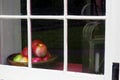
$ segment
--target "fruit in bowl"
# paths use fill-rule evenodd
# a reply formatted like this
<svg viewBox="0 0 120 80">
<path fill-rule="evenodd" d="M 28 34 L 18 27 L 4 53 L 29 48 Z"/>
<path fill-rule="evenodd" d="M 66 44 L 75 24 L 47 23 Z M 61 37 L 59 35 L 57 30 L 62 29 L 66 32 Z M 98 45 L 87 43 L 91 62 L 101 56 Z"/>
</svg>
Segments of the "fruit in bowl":
<svg viewBox="0 0 120 80">
<path fill-rule="evenodd" d="M 28 57 L 28 47 L 27 47 L 23 48 L 23 49 L 21 53 L 22 56 L 27 57 Z"/>
<path fill-rule="evenodd" d="M 20 62 L 27 63 L 28 62 L 28 58 L 26 57 L 22 57 L 22 60 L 21 58 Z"/>
<path fill-rule="evenodd" d="M 32 48 L 33 48 L 39 44 L 39 43 L 43 43 L 41 40 L 37 39 L 35 40 L 33 40 L 32 43 Z"/>
<path fill-rule="evenodd" d="M 32 59 L 32 67 L 37 68 L 48 68 L 49 69 L 54 67 L 54 65 L 56 65 L 57 60 L 57 56 L 55 55 L 51 55 L 51 58 L 50 56 L 48 57 L 49 56 L 41 57 L 35 57 L 35 55 Z M 10 65 L 19 66 L 28 66 L 28 58 L 26 57 L 21 56 L 21 53 L 15 53 L 13 54 L 12 54 L 7 57 L 7 61 Z M 17 61 L 16 62 L 16 60 L 17 60 Z"/>
<path fill-rule="evenodd" d="M 28 62 L 28 58 L 21 55 L 22 54 L 18 54 L 14 56 L 13 59 L 14 62 Z"/>
<path fill-rule="evenodd" d="M 31 61 L 32 63 L 33 68 L 34 67 L 39 67 L 37 66 L 41 67 L 45 67 L 44 68 L 51 65 L 52 64 L 54 64 L 55 60 L 56 62 L 57 56 L 53 55 L 50 53 L 49 52 L 45 43 L 44 43 L 40 40 L 36 39 L 38 40 L 33 40 L 32 43 L 31 47 L 32 45 L 32 57 L 31 55 L 32 59 Z M 27 46 L 23 48 L 21 52 L 22 53 L 13 54 L 9 56 L 8 56 L 7 60 L 9 64 L 10 63 L 12 65 L 24 66 L 28 66 L 28 47 Z"/>
<path fill-rule="evenodd" d="M 38 57 L 42 57 L 46 56 L 47 52 L 47 48 L 45 44 L 41 43 L 37 44 L 39 45 L 33 47 L 32 50 L 33 50 L 33 54 Z"/>
<path fill-rule="evenodd" d="M 53 58 L 50 53 L 45 53 L 47 54 L 43 57 L 36 57 L 36 56 L 32 58 L 32 63 L 36 63 L 48 61 Z"/>
<path fill-rule="evenodd" d="M 20 62 L 21 58 L 22 60 L 22 56 L 23 55 L 19 54 L 17 55 L 13 58 L 14 63 L 15 62 Z"/>
<path fill-rule="evenodd" d="M 44 60 L 40 57 L 33 57 L 32 59 L 32 63 L 42 62 Z"/>
<path fill-rule="evenodd" d="M 26 57 L 24 57 L 20 54 L 22 53 L 15 53 L 13 54 L 12 54 L 7 57 L 7 60 L 8 64 L 16 66 L 27 66 L 28 62 L 28 58 Z"/>
</svg>

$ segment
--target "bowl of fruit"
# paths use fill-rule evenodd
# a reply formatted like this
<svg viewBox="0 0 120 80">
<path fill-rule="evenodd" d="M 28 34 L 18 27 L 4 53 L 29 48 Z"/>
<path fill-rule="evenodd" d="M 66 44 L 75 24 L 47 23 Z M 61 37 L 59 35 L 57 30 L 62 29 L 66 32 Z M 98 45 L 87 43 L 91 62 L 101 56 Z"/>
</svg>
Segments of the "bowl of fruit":
<svg viewBox="0 0 120 80">
<path fill-rule="evenodd" d="M 53 68 L 55 65 L 57 61 L 57 56 L 52 54 L 48 51 L 47 46 L 40 40 L 36 40 L 32 41 L 32 60 L 31 58 L 32 67 L 41 68 Z M 10 65 L 21 66 L 28 66 L 28 47 L 24 47 L 20 53 L 16 53 L 12 54 L 7 57 L 7 61 Z"/>
</svg>

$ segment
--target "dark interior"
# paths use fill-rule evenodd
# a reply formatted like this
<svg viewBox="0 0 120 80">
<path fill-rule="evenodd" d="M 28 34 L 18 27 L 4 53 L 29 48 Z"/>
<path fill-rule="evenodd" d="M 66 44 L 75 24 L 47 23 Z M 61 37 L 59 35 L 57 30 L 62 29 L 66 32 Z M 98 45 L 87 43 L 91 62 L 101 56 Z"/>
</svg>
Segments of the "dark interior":
<svg viewBox="0 0 120 80">
<path fill-rule="evenodd" d="M 36 39 L 40 39 L 44 42 L 45 42 L 49 50 L 52 54 L 56 54 L 59 56 L 58 61 L 63 63 L 64 41 L 64 34 L 63 21 L 61 20 L 47 20 L 37 19 L 33 19 L 31 20 L 32 36 L 32 40 Z M 68 20 L 68 37 L 67 35 L 68 43 L 68 63 L 80 64 L 84 65 L 88 64 L 88 63 L 84 62 L 83 58 L 87 60 L 87 62 L 88 62 L 88 55 L 85 55 L 83 50 L 83 35 L 82 33 L 84 26 L 89 22 L 93 20 Z M 63 7 L 63 0 L 31 0 L 31 14 L 34 15 L 63 15 L 64 12 Z M 68 14 L 71 15 L 81 15 L 81 11 L 85 4 L 87 4 L 88 3 L 84 0 L 68 0 Z M 105 1 L 103 0 L 101 0 L 100 6 L 101 4 L 101 10 L 98 11 L 98 10 L 95 0 L 91 0 L 90 12 L 87 14 L 92 15 L 105 15 Z M 22 43 L 23 47 L 27 45 L 27 21 L 25 20 L 21 20 L 22 30 Z M 102 22 L 102 27 L 96 30 L 96 35 L 105 35 L 105 21 L 101 21 L 99 22 Z M 104 44 L 102 44 L 100 45 L 95 46 L 96 49 L 94 50 L 98 52 L 98 51 L 102 53 L 102 55 L 100 55 L 101 59 L 105 58 L 104 57 Z M 22 5 L 21 9 L 21 13 L 24 15 L 26 15 L 27 14 L 26 9 L 26 0 L 21 0 L 21 5 Z M 101 64 L 103 64 L 100 69 L 101 69 L 99 73 L 104 73 L 104 63 Z M 88 51 L 90 49 L 86 47 L 86 51 Z M 92 22 L 96 21 L 98 21 L 100 20 L 95 20 Z M 86 58 L 84 57 L 87 56 Z M 99 12 L 100 11 L 102 12 Z"/>
</svg>

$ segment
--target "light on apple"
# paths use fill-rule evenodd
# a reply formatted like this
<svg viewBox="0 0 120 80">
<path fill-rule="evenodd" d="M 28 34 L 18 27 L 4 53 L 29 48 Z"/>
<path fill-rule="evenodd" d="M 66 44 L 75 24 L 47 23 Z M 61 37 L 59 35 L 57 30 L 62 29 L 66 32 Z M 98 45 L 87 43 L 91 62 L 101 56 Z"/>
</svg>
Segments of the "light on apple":
<svg viewBox="0 0 120 80">
<path fill-rule="evenodd" d="M 47 48 L 45 44 L 42 43 L 38 44 L 38 45 L 33 47 L 33 54 L 38 57 L 42 57 L 46 56 L 47 52 Z"/>
<path fill-rule="evenodd" d="M 32 48 L 33 48 L 39 44 L 44 42 L 40 41 L 42 40 L 37 39 L 35 40 L 33 40 L 32 43 Z"/>
</svg>

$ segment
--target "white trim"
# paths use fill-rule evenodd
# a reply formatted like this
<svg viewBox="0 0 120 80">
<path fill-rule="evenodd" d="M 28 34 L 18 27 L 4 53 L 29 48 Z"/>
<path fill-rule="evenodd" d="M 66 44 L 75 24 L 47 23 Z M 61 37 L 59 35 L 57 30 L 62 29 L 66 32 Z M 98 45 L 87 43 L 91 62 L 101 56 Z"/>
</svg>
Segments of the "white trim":
<svg viewBox="0 0 120 80">
<path fill-rule="evenodd" d="M 75 19 L 88 20 L 105 20 L 106 18 L 106 16 L 75 16 L 69 15 L 68 14 L 67 19 Z"/>
<path fill-rule="evenodd" d="M 27 0 L 27 31 L 28 45 L 28 67 L 31 68 L 32 68 L 32 67 L 31 63 L 32 64 L 31 60 L 32 62 L 32 58 L 31 54 L 32 56 L 31 44 L 32 40 L 31 42 L 32 37 L 31 34 L 32 34 L 31 29 L 31 21 L 30 16 L 31 12 L 30 3 L 31 5 L 30 0 Z"/>
<path fill-rule="evenodd" d="M 27 16 L 14 15 L 0 15 L 0 19 L 27 19 Z"/>
<path fill-rule="evenodd" d="M 1 56 L 2 62 L 2 64 L 6 64 L 6 59 L 8 55 L 15 53 L 17 53 L 17 51 L 21 51 L 21 27 L 18 27 L 22 25 L 21 24 L 20 19 L 12 21 L 13 20 L 4 19 L 0 18 L 1 23 L 0 26 L 0 31 L 1 29 L 0 34 L 0 44 L 1 42 L 0 46 L 1 50 L 0 51 L 2 58 Z M 9 15 L 10 14 L 14 14 L 12 15 L 16 14 L 19 15 L 20 13 L 20 0 L 17 0 L 13 2 L 10 2 L 13 0 L 1 0 L 0 3 L 0 15 L 5 14 Z"/>
<path fill-rule="evenodd" d="M 31 47 L 31 41 L 32 43 L 31 38 L 32 40 L 31 36 L 32 32 L 31 31 L 31 22 L 30 18 L 27 18 L 27 23 L 28 27 L 27 25 L 27 30 L 28 34 L 27 32 L 28 38 L 27 36 L 28 40 L 28 54 L 29 52 L 28 57 L 28 67 L 32 68 L 31 67 L 33 66 L 31 65 L 32 63 L 31 61 L 32 59 L 31 53 L 32 54 L 31 50 L 32 52 Z"/>
<path fill-rule="evenodd" d="M 118 11 L 113 9 L 118 7 L 116 7 L 115 5 L 117 4 L 117 6 L 120 4 L 116 2 L 120 2 L 117 0 L 111 7 L 112 1 L 109 0 L 106 0 L 107 3 L 106 16 L 81 16 L 71 15 L 67 15 L 67 0 L 64 0 L 64 15 L 62 16 L 46 15 L 48 16 L 40 15 L 31 15 L 30 12 L 30 0 L 27 0 L 27 15 L 23 16 L 24 15 L 0 15 L 0 19 L 27 19 L 28 31 L 28 39 L 29 55 L 29 68 L 21 67 L 16 67 L 4 65 L 0 65 L 0 72 L 1 70 L 0 77 L 1 79 L 10 80 L 22 79 L 23 80 L 30 79 L 28 80 L 38 79 L 51 80 L 49 79 L 58 80 L 81 80 L 79 79 L 86 80 L 111 80 L 112 66 L 112 58 L 114 51 L 117 55 L 116 50 L 119 52 L 119 49 L 114 49 L 118 43 L 114 44 L 114 41 L 118 42 L 118 41 L 114 39 L 117 39 L 115 35 L 116 35 L 115 31 L 117 31 L 118 27 L 114 28 L 114 26 L 117 16 L 120 16 L 116 13 Z M 91 19 L 92 20 L 105 20 L 106 22 L 106 38 L 105 45 L 106 43 L 105 50 L 105 75 L 101 75 L 84 73 L 71 72 L 67 71 L 67 63 L 68 65 L 67 56 L 68 58 L 67 51 L 68 53 L 67 48 L 67 21 L 68 19 L 72 19 L 87 20 Z M 31 68 L 31 34 L 31 19 L 49 19 L 64 20 L 64 54 L 64 71 L 51 70 L 43 69 L 37 69 Z M 11 77 L 10 73 L 12 73 L 14 77 Z M 111 15 L 112 11 L 115 11 L 113 15 L 112 13 Z M 118 59 L 114 61 L 118 61 L 119 62 L 120 60 L 117 58 Z M 118 15 L 115 16 L 114 14 L 116 14 Z M 114 16 L 115 18 L 111 17 Z M 116 1 L 113 1 L 114 3 Z M 111 22 L 115 21 L 114 22 L 114 23 Z M 118 25 L 119 24 L 115 25 L 118 26 Z M 114 5 L 115 7 L 113 8 Z M 110 20 L 113 19 L 115 20 Z M 118 32 L 119 34 L 119 29 Z M 47 74 L 47 78 L 46 76 Z M 111 31 L 112 30 L 114 31 Z"/>
<path fill-rule="evenodd" d="M 111 25 L 115 27 L 113 27 L 114 31 L 113 29 L 114 33 L 113 34 L 111 34 L 115 36 L 113 37 L 114 39 L 113 38 L 114 41 L 114 48 L 115 46 L 114 51 L 114 52 L 113 56 L 114 54 L 113 58 L 113 62 L 117 62 L 120 63 L 120 36 L 119 38 L 120 30 L 120 8 L 119 10 L 120 3 L 119 5 L 120 1 L 120 0 L 115 0 L 117 1 L 112 1 L 113 4 L 112 7 L 113 5 L 112 9 L 113 7 L 112 14 L 112 21 L 113 19 L 112 23 L 114 23 Z M 113 15 L 114 15 L 114 16 L 113 17 Z"/>
<path fill-rule="evenodd" d="M 67 41 L 67 32 L 68 26 L 68 22 L 66 16 L 67 18 L 67 9 L 68 9 L 66 5 L 67 5 L 67 0 L 64 0 L 64 18 L 63 16 L 64 22 L 64 26 L 63 24 L 64 30 L 64 65 L 63 69 L 64 67 L 64 71 L 67 71 L 68 66 L 67 68 L 68 62 L 68 50 L 67 52 L 68 48 L 67 44 L 68 46 Z"/>
<path fill-rule="evenodd" d="M 21 67 L 9 66 L 0 65 L 1 72 L 0 75 L 0 79 L 9 80 L 14 80 L 18 79 L 25 80 L 27 79 L 32 80 L 41 79 L 48 80 L 52 79 L 53 80 L 104 80 L 104 76 L 103 75 L 87 74 L 83 73 L 67 72 L 54 70 L 40 69 L 36 69 L 34 68 L 30 69 L 25 67 Z M 8 75 L 12 73 L 13 73 L 12 75 Z"/>
<path fill-rule="evenodd" d="M 0 0 L 3 2 L 1 3 L 2 5 L 3 10 L 2 8 L 2 14 L 7 15 L 20 15 L 20 3 L 19 5 L 20 1 L 21 0 L 15 0 L 13 3 L 13 0 L 8 0 L 10 1 L 6 0 Z"/>
<path fill-rule="evenodd" d="M 45 15 L 47 16 L 41 15 L 36 15 L 38 16 L 34 15 L 28 15 L 30 16 L 26 15 L 26 16 L 21 15 L 23 16 L 17 15 L 0 15 L 0 19 L 27 19 L 28 17 L 32 19 L 52 19 L 63 20 L 64 18 L 64 14 L 63 16 L 59 16 Z M 92 20 L 105 20 L 106 18 L 106 16 L 80 16 L 72 15 L 68 15 L 67 14 L 66 19 L 76 19 L 87 20 L 91 19 Z"/>
<path fill-rule="evenodd" d="M 112 0 L 106 0 L 106 23 L 105 26 L 106 26 L 105 30 L 106 28 L 105 33 L 105 65 L 104 69 L 105 75 L 105 80 L 112 80 L 112 59 L 114 51 L 115 46 L 114 45 L 114 38 L 113 40 L 114 36 L 113 34 L 115 33 L 114 30 L 113 22 L 112 18 L 113 14 L 112 15 L 113 10 L 112 6 L 113 8 L 112 4 L 113 6 Z"/>
</svg>

